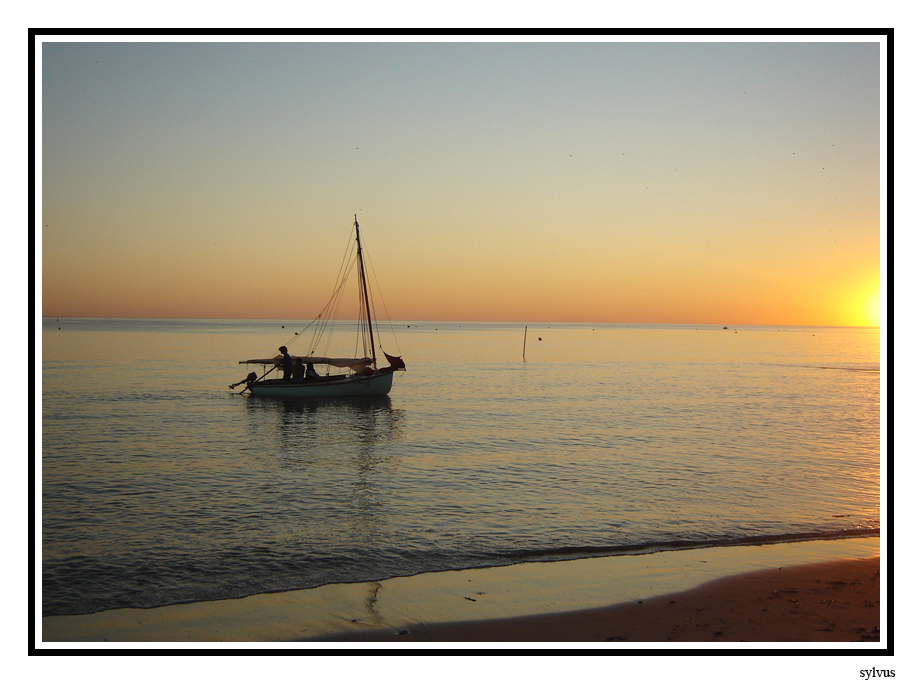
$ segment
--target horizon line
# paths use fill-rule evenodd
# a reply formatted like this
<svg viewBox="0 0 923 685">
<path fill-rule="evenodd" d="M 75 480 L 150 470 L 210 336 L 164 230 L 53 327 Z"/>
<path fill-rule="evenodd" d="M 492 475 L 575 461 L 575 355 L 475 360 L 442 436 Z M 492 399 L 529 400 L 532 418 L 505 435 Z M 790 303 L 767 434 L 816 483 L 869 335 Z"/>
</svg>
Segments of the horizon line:
<svg viewBox="0 0 923 685">
<path fill-rule="evenodd" d="M 402 319 L 379 321 L 379 323 L 444 323 L 532 325 L 537 324 L 617 326 L 694 326 L 743 327 L 747 326 L 805 328 L 862 328 L 881 329 L 881 325 L 817 324 L 759 323 L 709 322 L 657 322 L 572 321 L 532 320 L 481 320 L 459 319 Z M 48 316 L 42 315 L 42 320 L 50 319 L 148 320 L 171 321 L 262 321 L 271 322 L 278 321 L 310 324 L 317 319 L 251 318 L 194 317 L 96 316 Z M 338 318 L 331 321 L 344 322 L 356 322 L 356 318 Z"/>
</svg>

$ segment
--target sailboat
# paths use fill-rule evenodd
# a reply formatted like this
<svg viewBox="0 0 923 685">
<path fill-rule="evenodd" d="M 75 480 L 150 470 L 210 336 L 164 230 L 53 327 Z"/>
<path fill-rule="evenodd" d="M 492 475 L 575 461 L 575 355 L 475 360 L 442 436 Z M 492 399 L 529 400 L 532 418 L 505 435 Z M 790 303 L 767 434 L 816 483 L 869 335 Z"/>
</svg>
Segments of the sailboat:
<svg viewBox="0 0 923 685">
<path fill-rule="evenodd" d="M 321 313 L 301 333 L 316 325 L 307 355 L 290 355 L 286 345 L 279 348 L 280 354 L 270 358 L 256 358 L 238 362 L 247 365 L 262 365 L 264 373 L 260 377 L 253 371 L 242 381 L 231 386 L 246 384 L 244 391 L 256 397 L 309 398 L 384 396 L 390 392 L 395 371 L 406 369 L 402 357 L 389 355 L 382 349 L 387 365 L 380 367 L 376 348 L 376 334 L 377 324 L 370 298 L 358 220 L 354 215 L 356 253 L 355 264 L 358 277 L 359 295 L 359 315 L 357 319 L 357 351 L 361 344 L 363 357 L 333 357 L 317 355 L 314 353 L 337 325 L 334 321 L 338 304 L 352 264 L 342 268 L 332 297 Z M 310 336 L 296 334 L 299 341 Z M 266 378 L 275 371 L 276 377 Z"/>
</svg>

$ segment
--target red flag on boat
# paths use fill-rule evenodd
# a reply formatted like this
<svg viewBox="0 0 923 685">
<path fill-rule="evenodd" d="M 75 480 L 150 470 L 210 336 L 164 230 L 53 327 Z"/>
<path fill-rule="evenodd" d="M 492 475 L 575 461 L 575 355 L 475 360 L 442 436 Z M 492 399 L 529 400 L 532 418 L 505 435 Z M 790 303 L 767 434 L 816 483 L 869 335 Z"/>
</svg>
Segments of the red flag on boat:
<svg viewBox="0 0 923 685">
<path fill-rule="evenodd" d="M 404 363 L 400 357 L 392 356 L 388 354 L 382 350 L 386 358 L 389 363 L 391 369 L 396 370 L 403 369 L 407 369 Z"/>
</svg>

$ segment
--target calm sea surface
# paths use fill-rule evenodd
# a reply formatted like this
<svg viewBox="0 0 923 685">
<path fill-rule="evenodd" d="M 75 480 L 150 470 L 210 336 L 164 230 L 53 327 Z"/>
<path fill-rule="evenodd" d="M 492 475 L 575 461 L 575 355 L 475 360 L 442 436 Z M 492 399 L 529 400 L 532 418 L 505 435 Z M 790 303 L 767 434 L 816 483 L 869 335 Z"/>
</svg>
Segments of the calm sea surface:
<svg viewBox="0 0 923 685">
<path fill-rule="evenodd" d="M 408 371 L 396 375 L 390 398 L 361 401 L 298 401 L 249 398 L 227 388 L 248 372 L 237 360 L 270 355 L 300 326 L 294 322 L 183 320 L 44 319 L 42 337 L 41 473 L 42 601 L 45 615 L 84 613 L 119 607 L 145 607 L 449 569 L 652 550 L 685 544 L 717 545 L 754 538 L 782 539 L 875 531 L 880 523 L 879 329 L 529 324 L 526 362 L 522 362 L 523 324 L 399 323 L 383 339 L 386 351 L 403 355 Z"/>
</svg>

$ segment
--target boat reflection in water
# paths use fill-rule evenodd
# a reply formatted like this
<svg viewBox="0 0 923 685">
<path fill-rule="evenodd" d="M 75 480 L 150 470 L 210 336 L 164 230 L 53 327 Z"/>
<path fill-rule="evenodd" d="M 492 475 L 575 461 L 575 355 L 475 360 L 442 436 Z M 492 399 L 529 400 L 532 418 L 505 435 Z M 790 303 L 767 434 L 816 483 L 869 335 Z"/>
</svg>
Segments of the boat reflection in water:
<svg viewBox="0 0 923 685">
<path fill-rule="evenodd" d="M 393 408 L 391 399 L 387 396 L 333 398 L 323 400 L 266 398 L 251 395 L 247 400 L 247 412 L 251 421 L 251 431 L 262 437 L 271 437 L 274 433 L 282 447 L 282 456 L 305 465 L 326 459 L 325 454 L 333 448 L 339 448 L 339 454 L 329 453 L 327 457 L 340 458 L 353 454 L 374 459 L 375 448 L 398 439 L 401 425 L 401 410 Z"/>
<path fill-rule="evenodd" d="M 264 486 L 289 502 L 279 502 L 280 510 L 292 512 L 285 525 L 294 529 L 311 529 L 315 539 L 329 536 L 336 547 L 346 544 L 354 551 L 379 549 L 390 544 L 397 528 L 393 482 L 400 470 L 399 446 L 403 423 L 402 411 L 393 407 L 389 396 L 378 397 L 329 399 L 320 401 L 249 397 L 246 406 L 258 468 L 274 475 Z M 316 521 L 326 521 L 320 530 L 314 528 Z"/>
</svg>

